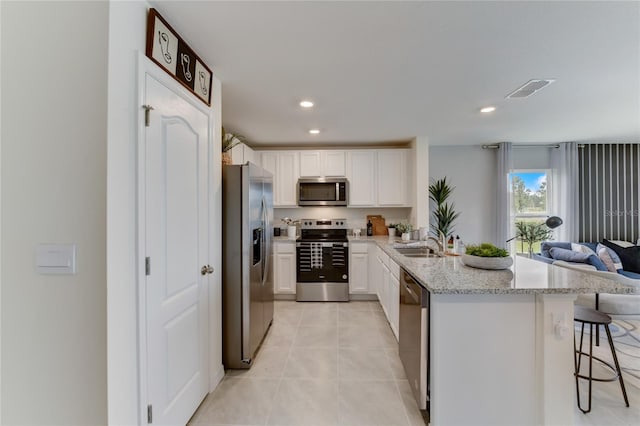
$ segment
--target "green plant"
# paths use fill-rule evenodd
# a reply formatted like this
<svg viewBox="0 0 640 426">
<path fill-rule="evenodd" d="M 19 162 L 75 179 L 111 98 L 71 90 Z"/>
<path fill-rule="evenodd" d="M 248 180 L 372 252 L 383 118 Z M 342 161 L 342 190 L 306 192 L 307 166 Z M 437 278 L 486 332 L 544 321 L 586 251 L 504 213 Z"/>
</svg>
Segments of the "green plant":
<svg viewBox="0 0 640 426">
<path fill-rule="evenodd" d="M 235 146 L 240 143 L 245 143 L 247 139 L 243 136 L 224 131 L 226 130 L 222 126 L 222 152 L 226 152 L 230 150 Z"/>
<path fill-rule="evenodd" d="M 475 256 L 484 257 L 506 257 L 510 255 L 507 250 L 499 248 L 492 244 L 488 243 L 483 243 L 479 245 L 466 245 L 466 254 Z"/>
<path fill-rule="evenodd" d="M 455 188 L 448 183 L 446 177 L 435 181 L 428 186 L 430 200 L 436 204 L 432 214 L 434 220 L 431 224 L 431 228 L 437 237 L 448 236 L 452 234 L 454 230 L 454 224 L 460 213 L 455 211 L 454 203 L 447 202 L 447 200 Z"/>
<path fill-rule="evenodd" d="M 400 224 L 396 224 L 395 227 L 401 234 L 404 233 L 411 232 L 413 228 L 411 224 L 398 223 Z"/>
<path fill-rule="evenodd" d="M 528 251 L 530 258 L 533 253 L 533 245 L 537 242 L 550 239 L 552 236 L 552 231 L 546 226 L 544 222 L 531 222 L 519 221 L 515 223 L 516 229 L 516 238 L 520 241 L 528 245 Z"/>
</svg>

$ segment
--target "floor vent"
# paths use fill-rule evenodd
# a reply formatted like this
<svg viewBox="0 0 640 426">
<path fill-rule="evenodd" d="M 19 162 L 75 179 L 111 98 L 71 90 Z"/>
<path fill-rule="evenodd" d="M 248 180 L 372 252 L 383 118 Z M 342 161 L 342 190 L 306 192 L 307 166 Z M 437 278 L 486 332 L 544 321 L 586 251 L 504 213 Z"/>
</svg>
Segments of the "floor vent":
<svg viewBox="0 0 640 426">
<path fill-rule="evenodd" d="M 506 99 L 515 98 L 525 98 L 530 96 L 539 91 L 550 84 L 556 80 L 550 79 L 532 79 L 517 89 L 506 96 Z"/>
</svg>

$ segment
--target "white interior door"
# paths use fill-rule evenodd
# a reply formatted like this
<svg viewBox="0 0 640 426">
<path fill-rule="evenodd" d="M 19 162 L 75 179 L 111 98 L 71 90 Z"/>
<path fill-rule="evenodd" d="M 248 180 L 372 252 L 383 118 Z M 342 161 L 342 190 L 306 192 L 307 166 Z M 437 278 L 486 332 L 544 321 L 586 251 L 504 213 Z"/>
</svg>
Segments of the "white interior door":
<svg viewBox="0 0 640 426">
<path fill-rule="evenodd" d="M 206 395 L 208 387 L 208 355 L 207 326 L 208 313 L 207 290 L 208 274 L 201 274 L 202 267 L 209 264 L 208 243 L 207 167 L 209 116 L 147 73 L 145 79 L 146 104 L 152 107 L 145 135 L 144 159 L 145 175 L 145 252 L 150 264 L 146 282 L 146 389 L 148 403 L 151 407 L 153 424 L 185 424 Z"/>
</svg>

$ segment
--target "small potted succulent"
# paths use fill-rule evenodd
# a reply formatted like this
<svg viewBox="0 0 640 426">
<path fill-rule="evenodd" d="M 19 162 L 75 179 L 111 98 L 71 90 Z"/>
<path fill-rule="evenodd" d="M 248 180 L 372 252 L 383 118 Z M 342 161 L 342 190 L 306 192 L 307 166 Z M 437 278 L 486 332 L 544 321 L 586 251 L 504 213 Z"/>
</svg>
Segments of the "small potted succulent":
<svg viewBox="0 0 640 426">
<path fill-rule="evenodd" d="M 507 269 L 513 264 L 513 260 L 510 256 L 507 250 L 499 248 L 492 244 L 488 243 L 483 243 L 479 245 L 466 245 L 466 251 L 462 256 L 462 261 L 465 265 L 476 268 L 496 270 L 499 269 Z"/>
<path fill-rule="evenodd" d="M 396 225 L 395 225 L 397 230 L 401 235 L 402 240 L 410 240 L 411 232 L 413 228 L 411 224 L 408 224 L 400 223 Z"/>
</svg>

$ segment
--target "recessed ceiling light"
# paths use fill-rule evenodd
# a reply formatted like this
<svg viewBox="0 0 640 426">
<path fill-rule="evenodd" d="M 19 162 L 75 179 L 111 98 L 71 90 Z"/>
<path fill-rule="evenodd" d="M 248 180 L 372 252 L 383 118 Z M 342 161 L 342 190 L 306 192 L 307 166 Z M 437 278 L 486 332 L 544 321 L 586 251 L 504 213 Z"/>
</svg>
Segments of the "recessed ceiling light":
<svg viewBox="0 0 640 426">
<path fill-rule="evenodd" d="M 308 133 L 315 135 L 320 133 L 320 130 L 318 129 L 312 129 L 308 131 L 310 132 Z"/>
<path fill-rule="evenodd" d="M 310 108 L 314 106 L 314 104 L 312 101 L 306 100 L 302 100 L 299 105 L 304 108 Z"/>
<path fill-rule="evenodd" d="M 483 113 L 490 113 L 495 111 L 496 109 L 496 108 L 492 106 L 488 106 L 480 109 L 480 112 Z"/>
</svg>

